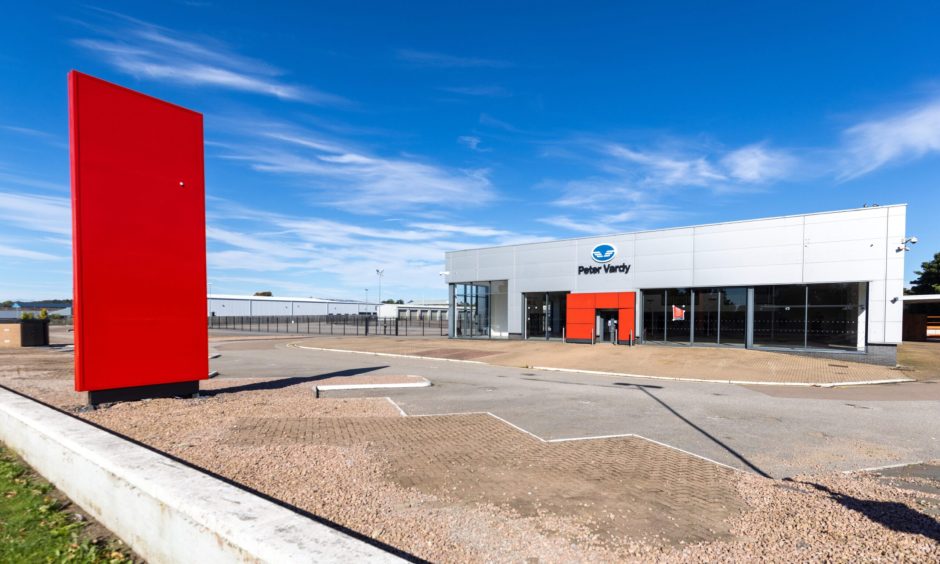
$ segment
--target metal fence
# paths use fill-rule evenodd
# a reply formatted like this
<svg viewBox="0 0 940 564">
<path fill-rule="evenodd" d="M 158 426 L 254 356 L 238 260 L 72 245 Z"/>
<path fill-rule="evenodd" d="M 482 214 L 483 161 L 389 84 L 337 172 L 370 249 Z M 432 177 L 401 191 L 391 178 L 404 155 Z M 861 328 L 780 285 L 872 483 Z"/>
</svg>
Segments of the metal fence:
<svg viewBox="0 0 940 564">
<path fill-rule="evenodd" d="M 379 318 L 373 316 L 349 314 L 345 315 L 294 316 L 209 316 L 208 321 L 210 329 L 275 333 L 330 335 L 340 335 L 419 336 L 447 336 L 448 329 L 447 320 Z"/>
</svg>

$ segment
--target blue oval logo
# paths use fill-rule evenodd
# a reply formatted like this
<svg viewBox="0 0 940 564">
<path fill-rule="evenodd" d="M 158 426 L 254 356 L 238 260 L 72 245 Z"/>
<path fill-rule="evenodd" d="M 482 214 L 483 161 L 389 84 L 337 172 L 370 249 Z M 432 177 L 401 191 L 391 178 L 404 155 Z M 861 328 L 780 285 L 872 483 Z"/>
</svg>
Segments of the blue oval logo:
<svg viewBox="0 0 940 564">
<path fill-rule="evenodd" d="M 613 245 L 607 244 L 599 244 L 593 248 L 591 254 L 592 260 L 598 263 L 606 263 L 611 261 L 615 256 L 617 251 Z"/>
</svg>

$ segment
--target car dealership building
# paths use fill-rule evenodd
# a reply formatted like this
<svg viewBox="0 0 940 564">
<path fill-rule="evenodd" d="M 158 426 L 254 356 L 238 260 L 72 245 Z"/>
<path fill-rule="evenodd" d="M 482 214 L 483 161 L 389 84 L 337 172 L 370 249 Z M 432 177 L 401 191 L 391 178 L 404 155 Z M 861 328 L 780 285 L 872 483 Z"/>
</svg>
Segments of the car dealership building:
<svg viewBox="0 0 940 564">
<path fill-rule="evenodd" d="M 568 342 L 594 343 L 603 341 L 723 346 L 792 351 L 893 365 L 902 330 L 906 204 L 837 211 L 450 252 L 446 254 L 446 275 L 449 286 L 450 336 L 454 338 L 564 339 Z"/>
</svg>

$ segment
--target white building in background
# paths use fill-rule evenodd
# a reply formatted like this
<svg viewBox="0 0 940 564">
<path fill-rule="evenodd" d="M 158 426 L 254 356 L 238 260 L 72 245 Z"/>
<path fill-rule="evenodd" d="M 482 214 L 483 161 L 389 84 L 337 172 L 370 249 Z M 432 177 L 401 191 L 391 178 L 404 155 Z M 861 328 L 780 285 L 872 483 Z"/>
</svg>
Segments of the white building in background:
<svg viewBox="0 0 940 564">
<path fill-rule="evenodd" d="M 609 339 L 641 342 L 794 350 L 811 354 L 865 355 L 859 359 L 892 364 L 902 333 L 906 206 L 902 204 L 545 242 L 446 252 L 451 338 L 563 338 L 581 343 Z M 616 326 L 618 334 L 604 328 Z"/>
<path fill-rule="evenodd" d="M 403 304 L 379 304 L 378 316 L 382 318 L 395 318 L 403 320 L 418 321 L 438 321 L 448 319 L 449 303 L 445 298 L 444 300 L 428 300 L 414 301 Z"/>
<path fill-rule="evenodd" d="M 312 298 L 251 296 L 220 294 L 211 294 L 207 299 L 209 316 L 303 316 L 326 315 L 375 315 L 379 304 L 373 303 Z"/>
</svg>

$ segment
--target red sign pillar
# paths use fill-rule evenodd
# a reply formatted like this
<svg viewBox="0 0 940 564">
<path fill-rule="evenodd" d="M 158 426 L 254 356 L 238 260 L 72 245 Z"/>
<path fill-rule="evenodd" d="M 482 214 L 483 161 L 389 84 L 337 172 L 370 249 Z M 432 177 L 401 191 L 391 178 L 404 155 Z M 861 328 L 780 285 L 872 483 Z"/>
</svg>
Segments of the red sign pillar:
<svg viewBox="0 0 940 564">
<path fill-rule="evenodd" d="M 205 213 L 202 114 L 165 102 L 72 70 L 68 75 L 73 225 L 75 390 L 88 391 L 90 404 L 131 399 L 188 395 L 198 392 L 198 380 L 208 378 L 208 346 L 206 300 Z"/>
</svg>

